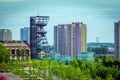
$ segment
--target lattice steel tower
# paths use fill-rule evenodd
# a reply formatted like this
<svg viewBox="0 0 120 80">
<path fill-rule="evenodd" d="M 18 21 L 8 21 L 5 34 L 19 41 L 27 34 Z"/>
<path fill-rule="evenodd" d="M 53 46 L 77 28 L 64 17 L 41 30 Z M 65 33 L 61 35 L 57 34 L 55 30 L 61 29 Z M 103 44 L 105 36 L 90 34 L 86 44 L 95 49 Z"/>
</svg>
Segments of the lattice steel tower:
<svg viewBox="0 0 120 80">
<path fill-rule="evenodd" d="M 31 58 L 38 58 L 38 53 L 42 51 L 47 52 L 48 41 L 47 40 L 46 33 L 47 33 L 44 29 L 43 27 L 46 26 L 49 20 L 49 16 L 34 16 L 30 17 L 30 42 L 31 48 L 30 46 L 31 50 Z"/>
</svg>

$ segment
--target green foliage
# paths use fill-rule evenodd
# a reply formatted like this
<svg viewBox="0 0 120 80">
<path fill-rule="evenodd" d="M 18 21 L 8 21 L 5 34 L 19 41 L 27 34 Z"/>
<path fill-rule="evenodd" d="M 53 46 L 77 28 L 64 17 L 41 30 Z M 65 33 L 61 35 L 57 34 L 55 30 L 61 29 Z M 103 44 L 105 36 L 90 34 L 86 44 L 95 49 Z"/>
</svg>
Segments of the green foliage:
<svg viewBox="0 0 120 80">
<path fill-rule="evenodd" d="M 107 57 L 106 60 L 106 62 L 112 62 L 113 63 L 114 62 L 114 58 L 110 56 L 111 57 Z"/>
<path fill-rule="evenodd" d="M 69 65 L 64 65 L 63 63 L 51 60 L 37 60 L 33 59 L 33 60 L 30 59 L 26 61 L 12 61 L 8 63 L 12 66 L 13 66 L 13 71 L 17 74 L 23 74 L 24 72 L 25 71 L 21 69 L 24 69 L 22 65 L 27 63 L 29 70 L 27 70 L 32 72 L 32 75 L 36 75 L 41 77 L 45 79 L 46 80 L 53 80 L 53 75 L 57 77 L 55 78 L 58 80 L 62 80 L 60 79 L 65 80 L 95 80 L 93 79 L 98 80 L 119 80 L 120 78 L 120 72 L 118 68 L 117 69 L 115 65 L 111 67 L 108 67 L 104 66 L 103 61 L 100 59 L 96 59 L 98 60 L 94 63 L 93 61 L 89 61 L 75 60 L 75 59 L 68 64 Z"/>
<path fill-rule="evenodd" d="M 70 65 L 72 65 L 76 68 L 80 66 L 79 65 L 76 59 L 72 59 L 74 60 L 70 61 Z"/>
<path fill-rule="evenodd" d="M 4 71 L 10 70 L 14 69 L 13 68 L 11 64 L 7 63 L 1 63 L 0 66 L 0 70 L 6 70 Z"/>
<path fill-rule="evenodd" d="M 116 60 L 119 62 L 120 62 L 120 57 Z"/>
<path fill-rule="evenodd" d="M 99 66 L 97 69 L 96 75 L 102 77 L 100 78 L 105 79 L 107 75 L 107 68 L 103 66 Z"/>
<path fill-rule="evenodd" d="M 96 75 L 96 66 L 93 61 L 90 61 L 86 62 L 86 68 L 90 70 L 90 73 L 91 77 L 95 77 Z"/>
<path fill-rule="evenodd" d="M 95 65 L 96 63 L 96 68 L 101 67 L 99 66 L 103 66 L 103 60 L 100 58 L 97 59 Z"/>
<path fill-rule="evenodd" d="M 94 78 L 97 80 L 102 80 L 101 77 L 97 76 Z"/>
<path fill-rule="evenodd" d="M 101 77 L 103 79 L 110 80 L 119 80 L 119 79 L 120 73 L 119 75 L 120 72 L 120 71 L 119 71 L 116 69 L 111 67 L 99 66 L 97 70 L 97 74 L 96 75 Z M 112 76 L 111 79 L 108 79 L 108 76 L 109 77 Z M 107 78 L 107 79 L 106 79 L 106 78 Z"/>
<path fill-rule="evenodd" d="M 9 50 L 4 47 L 6 46 L 2 46 L 4 45 L 0 43 L 0 63 L 5 62 L 7 63 L 10 59 L 10 51 Z"/>
<path fill-rule="evenodd" d="M 25 53 L 25 49 L 20 49 L 18 46 L 17 55 L 17 60 L 20 60 L 20 56 L 22 61 L 23 59 L 24 61 Z"/>
<path fill-rule="evenodd" d="M 111 74 L 108 74 L 107 78 L 106 76 L 106 80 L 114 80 L 114 79 Z"/>
<path fill-rule="evenodd" d="M 67 59 L 65 62 L 65 65 L 68 65 L 69 63 L 69 61 Z"/>
</svg>

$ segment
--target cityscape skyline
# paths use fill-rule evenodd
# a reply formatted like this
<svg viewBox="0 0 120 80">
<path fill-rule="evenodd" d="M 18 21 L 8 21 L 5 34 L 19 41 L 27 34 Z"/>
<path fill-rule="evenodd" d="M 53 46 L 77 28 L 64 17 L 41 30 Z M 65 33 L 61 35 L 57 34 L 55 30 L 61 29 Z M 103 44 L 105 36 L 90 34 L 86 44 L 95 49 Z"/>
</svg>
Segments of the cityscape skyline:
<svg viewBox="0 0 120 80">
<path fill-rule="evenodd" d="M 0 11 L 1 9 L 0 16 L 0 29 L 11 29 L 13 32 L 13 39 L 16 40 L 20 40 L 20 28 L 27 27 L 25 26 L 30 26 L 30 20 L 29 22 L 30 16 L 34 16 L 38 15 L 43 16 L 50 16 L 50 19 L 48 24 L 45 28 L 45 29 L 47 32 L 48 40 L 49 44 L 53 44 L 54 42 L 53 38 L 54 38 L 53 34 L 54 26 L 58 24 L 64 24 L 73 22 L 77 22 L 81 21 L 87 24 L 87 42 L 94 42 L 96 41 L 96 37 L 99 37 L 99 41 L 102 42 L 114 42 L 114 22 L 120 20 L 120 16 L 119 13 L 120 13 L 119 9 L 120 5 L 119 6 L 120 1 L 118 0 L 110 0 L 112 1 L 105 0 L 107 1 L 101 0 L 97 1 L 93 0 L 70 0 L 72 1 L 66 0 L 57 1 L 55 0 L 0 0 Z"/>
</svg>

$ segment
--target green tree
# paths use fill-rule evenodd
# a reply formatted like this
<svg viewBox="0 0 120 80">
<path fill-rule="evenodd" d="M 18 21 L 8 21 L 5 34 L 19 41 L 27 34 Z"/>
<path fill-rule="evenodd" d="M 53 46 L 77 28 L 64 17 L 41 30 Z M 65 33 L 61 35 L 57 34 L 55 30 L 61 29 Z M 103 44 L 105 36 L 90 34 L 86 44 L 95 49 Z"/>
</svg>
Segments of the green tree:
<svg viewBox="0 0 120 80">
<path fill-rule="evenodd" d="M 64 64 L 60 63 L 59 66 L 59 73 L 60 71 L 59 75 L 60 73 L 60 78 L 63 78 L 61 79 L 66 80 L 66 68 Z"/>
<path fill-rule="evenodd" d="M 112 62 L 113 63 L 114 62 L 114 58 L 110 56 L 111 57 L 107 57 L 106 60 L 106 62 Z"/>
<path fill-rule="evenodd" d="M 86 64 L 86 68 L 90 70 L 90 73 L 91 77 L 95 77 L 96 75 L 96 66 L 93 61 L 87 61 Z"/>
<path fill-rule="evenodd" d="M 96 77 L 95 79 L 98 80 L 102 80 L 101 77 L 97 76 Z"/>
<path fill-rule="evenodd" d="M 7 49 L 6 48 L 3 44 L 0 43 L 0 63 L 4 62 L 8 62 L 10 59 L 10 51 Z"/>
<path fill-rule="evenodd" d="M 21 57 L 21 60 L 24 60 L 25 54 L 25 49 L 19 49 L 21 48 L 17 49 L 17 60 L 20 60 Z"/>
<path fill-rule="evenodd" d="M 107 68 L 103 66 L 99 66 L 97 69 L 97 73 L 96 71 L 97 76 L 99 76 L 103 79 L 105 79 L 107 74 Z"/>
<path fill-rule="evenodd" d="M 43 75 L 44 79 L 46 79 L 46 74 L 48 67 L 47 68 L 48 64 L 48 61 L 47 60 L 43 60 L 42 65 L 43 68 L 42 68 L 44 72 Z"/>
<path fill-rule="evenodd" d="M 28 59 L 28 64 L 29 70 L 30 72 L 32 67 L 33 63 L 32 65 L 32 60 L 30 59 Z"/>
<path fill-rule="evenodd" d="M 119 62 L 120 62 L 120 57 L 116 60 Z"/>
<path fill-rule="evenodd" d="M 99 67 L 103 66 L 103 60 L 100 58 L 98 58 L 96 64 L 95 62 L 96 66 L 97 70 Z"/>
<path fill-rule="evenodd" d="M 21 60 L 24 60 L 25 54 L 25 49 L 21 49 L 20 52 Z"/>
<path fill-rule="evenodd" d="M 114 80 L 114 79 L 110 73 L 106 78 L 106 80 Z"/>
<path fill-rule="evenodd" d="M 21 53 L 19 48 L 18 50 L 17 48 L 16 56 L 17 54 L 17 60 L 20 60 Z"/>
<path fill-rule="evenodd" d="M 76 59 L 72 59 L 74 60 L 70 61 L 70 65 L 74 66 L 75 68 L 79 67 L 79 64 Z"/>
<path fill-rule="evenodd" d="M 66 75 L 68 80 L 76 80 L 74 79 L 76 75 L 75 72 L 75 67 L 71 65 L 68 65 L 67 68 Z"/>
<path fill-rule="evenodd" d="M 88 80 L 92 80 L 91 74 L 90 73 L 90 69 L 88 67 L 85 72 L 86 74 L 86 79 Z"/>
</svg>

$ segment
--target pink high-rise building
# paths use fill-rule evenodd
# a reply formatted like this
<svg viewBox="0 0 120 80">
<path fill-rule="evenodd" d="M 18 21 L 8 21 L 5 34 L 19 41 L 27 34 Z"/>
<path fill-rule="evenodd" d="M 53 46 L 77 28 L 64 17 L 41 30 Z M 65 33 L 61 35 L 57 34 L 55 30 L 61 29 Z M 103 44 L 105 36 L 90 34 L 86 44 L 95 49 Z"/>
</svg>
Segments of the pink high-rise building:
<svg viewBox="0 0 120 80">
<path fill-rule="evenodd" d="M 55 52 L 60 53 L 62 55 L 67 55 L 72 57 L 73 58 L 77 58 L 78 51 L 79 52 L 86 52 L 86 24 L 80 23 L 81 22 L 77 22 L 70 24 L 66 24 L 66 25 L 64 24 L 55 26 L 54 29 L 54 40 Z"/>
<path fill-rule="evenodd" d="M 114 57 L 115 59 L 120 57 L 120 20 L 119 22 L 115 22 L 114 25 L 114 40 L 115 48 L 115 52 Z"/>
</svg>

